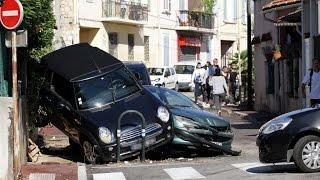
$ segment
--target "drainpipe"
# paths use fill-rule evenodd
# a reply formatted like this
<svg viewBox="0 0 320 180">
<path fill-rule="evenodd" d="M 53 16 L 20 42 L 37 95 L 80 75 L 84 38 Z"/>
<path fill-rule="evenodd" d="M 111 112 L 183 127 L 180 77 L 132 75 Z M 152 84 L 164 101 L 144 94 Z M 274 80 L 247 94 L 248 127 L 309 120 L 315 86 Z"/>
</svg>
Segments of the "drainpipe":
<svg viewBox="0 0 320 180">
<path fill-rule="evenodd" d="M 304 37 L 305 31 L 304 14 L 304 0 L 302 0 L 301 3 L 301 33 L 302 49 L 302 61 L 300 62 L 306 62 L 305 55 L 306 54 L 305 49 L 305 41 Z M 299 67 L 300 77 L 299 82 L 301 82 L 303 77 L 304 77 L 305 71 L 305 63 L 302 63 Z M 305 103 L 306 103 L 303 98 L 302 96 L 302 92 L 300 92 L 299 100 L 300 102 L 300 107 L 303 108 Z"/>
</svg>

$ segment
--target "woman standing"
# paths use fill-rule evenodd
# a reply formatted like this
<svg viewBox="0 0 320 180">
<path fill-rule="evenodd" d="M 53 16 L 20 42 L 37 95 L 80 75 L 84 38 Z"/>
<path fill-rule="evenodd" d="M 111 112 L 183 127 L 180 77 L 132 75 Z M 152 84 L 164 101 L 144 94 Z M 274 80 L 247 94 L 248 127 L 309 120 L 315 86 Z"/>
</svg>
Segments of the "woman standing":
<svg viewBox="0 0 320 180">
<path fill-rule="evenodd" d="M 221 70 L 219 68 L 215 70 L 215 72 L 214 76 L 211 77 L 209 81 L 209 85 L 212 86 L 213 97 L 215 110 L 217 111 L 219 116 L 221 116 L 221 108 L 222 100 L 224 99 L 225 95 L 229 96 L 229 92 L 225 77 L 221 74 Z"/>
<path fill-rule="evenodd" d="M 192 77 L 195 87 L 194 89 L 195 103 L 198 103 L 198 97 L 201 96 L 202 92 L 202 84 L 205 83 L 204 78 L 205 74 L 205 70 L 201 67 L 201 63 L 198 63 Z"/>
</svg>

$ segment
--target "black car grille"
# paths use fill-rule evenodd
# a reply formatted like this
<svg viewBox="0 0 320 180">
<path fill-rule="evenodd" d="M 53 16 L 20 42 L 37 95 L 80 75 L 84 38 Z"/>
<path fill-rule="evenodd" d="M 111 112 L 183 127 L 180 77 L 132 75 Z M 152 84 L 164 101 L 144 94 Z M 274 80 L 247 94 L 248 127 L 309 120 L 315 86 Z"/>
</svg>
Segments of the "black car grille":
<svg viewBox="0 0 320 180">
<path fill-rule="evenodd" d="M 120 138 L 120 142 L 129 141 L 135 139 L 139 137 L 141 137 L 142 133 L 141 135 L 142 128 L 140 124 L 139 126 L 137 126 L 128 130 L 124 130 L 121 134 Z M 160 124 L 156 123 L 153 123 L 146 126 L 146 135 L 148 135 L 156 133 L 159 131 L 162 131 L 162 128 Z"/>
<path fill-rule="evenodd" d="M 207 140 L 208 141 L 213 142 L 211 141 L 218 142 L 225 142 L 230 141 L 230 138 L 224 137 L 215 136 L 211 135 L 199 134 L 197 134 L 201 137 Z M 212 126 L 212 128 L 216 129 L 218 132 L 231 133 L 231 129 L 230 126 L 226 126 L 218 127 Z"/>
</svg>

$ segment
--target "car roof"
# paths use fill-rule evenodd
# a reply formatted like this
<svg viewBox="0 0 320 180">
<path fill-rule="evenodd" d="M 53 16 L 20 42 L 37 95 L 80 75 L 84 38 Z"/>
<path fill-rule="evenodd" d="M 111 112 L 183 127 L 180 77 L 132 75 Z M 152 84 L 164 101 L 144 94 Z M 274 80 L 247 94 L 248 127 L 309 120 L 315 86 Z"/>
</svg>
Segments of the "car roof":
<svg viewBox="0 0 320 180">
<path fill-rule="evenodd" d="M 111 55 L 100 49 L 95 47 L 93 47 L 86 43 L 82 43 L 63 48 L 50 53 L 42 58 L 43 63 L 51 70 L 68 80 L 71 81 L 85 75 L 92 73 L 100 73 L 111 67 L 114 68 L 119 65 L 123 65 L 120 61 Z"/>
</svg>

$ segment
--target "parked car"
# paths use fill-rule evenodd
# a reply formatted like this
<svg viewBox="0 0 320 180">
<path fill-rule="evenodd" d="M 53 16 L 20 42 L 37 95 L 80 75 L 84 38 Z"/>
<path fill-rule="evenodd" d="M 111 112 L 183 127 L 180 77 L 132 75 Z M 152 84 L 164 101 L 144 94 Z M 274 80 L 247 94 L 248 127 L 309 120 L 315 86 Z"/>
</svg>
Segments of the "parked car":
<svg viewBox="0 0 320 180">
<path fill-rule="evenodd" d="M 150 75 L 151 80 L 151 84 L 155 86 L 162 86 L 170 89 L 174 89 L 178 91 L 178 78 L 174 68 L 165 66 L 166 67 L 154 67 L 148 68 L 148 71 Z"/>
<path fill-rule="evenodd" d="M 41 101 L 39 109 L 40 118 L 49 121 L 65 133 L 73 141 L 81 145 L 87 162 L 91 163 L 95 163 L 101 160 L 107 162 L 116 160 L 117 145 L 116 138 L 120 134 L 121 152 L 121 160 L 139 154 L 141 147 L 141 135 L 142 125 L 141 118 L 136 114 L 129 114 L 125 115 L 121 123 L 121 131 L 117 133 L 118 119 L 120 115 L 128 110 L 135 110 L 141 113 L 145 117 L 146 129 L 146 151 L 147 151 L 166 143 L 172 139 L 172 116 L 166 106 L 136 81 L 132 74 L 122 62 L 105 52 L 99 49 L 86 44 L 78 44 L 58 50 L 47 55 L 43 59 L 46 80 L 40 94 Z"/>
<path fill-rule="evenodd" d="M 151 85 L 151 82 L 149 74 L 147 69 L 144 63 L 140 61 L 123 61 L 123 62 L 128 68 L 135 76 L 140 82 L 143 85 Z"/>
<path fill-rule="evenodd" d="M 176 73 L 178 77 L 178 81 L 179 89 L 184 90 L 186 90 L 193 91 L 194 85 L 194 83 L 192 79 L 193 74 L 196 67 L 196 64 L 190 63 L 180 63 L 174 66 Z"/>
<path fill-rule="evenodd" d="M 207 112 L 203 110 L 196 104 L 187 97 L 178 92 L 161 87 L 149 86 L 144 87 L 151 92 L 155 96 L 168 106 L 173 115 L 174 138 L 171 145 L 182 147 L 182 149 L 195 149 L 203 150 L 203 149 L 216 151 L 223 152 L 234 155 L 238 155 L 241 153 L 236 151 L 231 150 L 231 146 L 233 139 L 233 134 L 230 123 L 226 120 L 214 114 Z"/>
<path fill-rule="evenodd" d="M 317 108 L 310 108 L 298 110 L 277 117 L 263 125 L 258 132 L 260 132 L 257 139 L 257 144 L 259 147 L 259 158 L 261 162 L 266 163 L 291 162 L 293 161 L 300 170 L 304 172 L 316 172 L 320 171 L 320 129 L 319 131 L 320 123 L 320 110 L 318 106 Z"/>
</svg>

